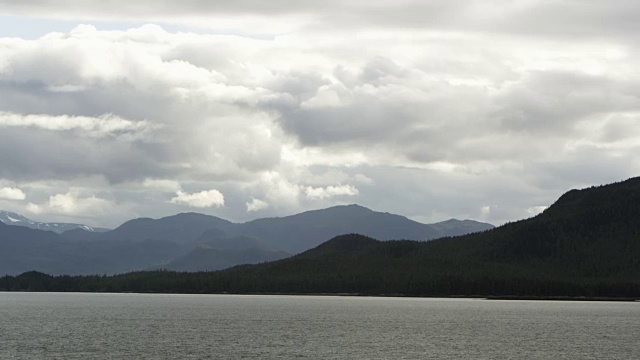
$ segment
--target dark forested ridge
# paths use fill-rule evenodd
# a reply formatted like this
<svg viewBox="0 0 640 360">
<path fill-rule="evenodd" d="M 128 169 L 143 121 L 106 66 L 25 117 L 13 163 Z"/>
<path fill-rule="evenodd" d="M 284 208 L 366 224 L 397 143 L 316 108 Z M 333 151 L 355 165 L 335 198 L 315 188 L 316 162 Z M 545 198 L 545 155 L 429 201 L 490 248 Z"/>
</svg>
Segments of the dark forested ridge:
<svg viewBox="0 0 640 360">
<path fill-rule="evenodd" d="M 640 297 L 640 178 L 634 178 L 623 182 L 581 190 L 571 190 L 540 215 L 480 233 L 425 242 L 407 241 L 379 241 L 357 234 L 339 236 L 297 256 L 264 264 L 240 266 L 216 272 L 182 273 L 163 271 L 129 273 L 117 276 L 53 277 L 35 272 L 0 279 L 0 290 L 105 291 L 222 293 L 340 293 L 440 296 L 458 295 L 467 296 L 543 296 L 602 297 Z"/>
</svg>

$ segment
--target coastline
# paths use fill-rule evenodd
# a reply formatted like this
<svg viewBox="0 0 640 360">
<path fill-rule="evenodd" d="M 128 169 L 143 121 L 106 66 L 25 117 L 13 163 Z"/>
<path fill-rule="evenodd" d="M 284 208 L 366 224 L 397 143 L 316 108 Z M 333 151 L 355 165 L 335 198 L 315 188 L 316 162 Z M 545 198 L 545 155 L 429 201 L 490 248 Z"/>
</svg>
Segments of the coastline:
<svg viewBox="0 0 640 360">
<path fill-rule="evenodd" d="M 92 294 L 117 294 L 166 295 L 212 295 L 257 296 L 296 296 L 341 297 L 362 297 L 395 298 L 406 298 L 459 299 L 486 300 L 535 301 L 567 301 L 590 302 L 640 302 L 640 298 L 632 297 L 598 296 L 561 296 L 509 295 L 419 295 L 397 294 L 376 294 L 354 293 L 285 293 L 273 292 L 245 293 L 215 292 L 209 293 L 187 292 L 154 292 L 150 291 L 146 292 L 129 291 L 125 292 L 101 291 L 45 291 L 23 290 L 10 290 L 0 289 L 0 293 L 31 293 Z"/>
</svg>

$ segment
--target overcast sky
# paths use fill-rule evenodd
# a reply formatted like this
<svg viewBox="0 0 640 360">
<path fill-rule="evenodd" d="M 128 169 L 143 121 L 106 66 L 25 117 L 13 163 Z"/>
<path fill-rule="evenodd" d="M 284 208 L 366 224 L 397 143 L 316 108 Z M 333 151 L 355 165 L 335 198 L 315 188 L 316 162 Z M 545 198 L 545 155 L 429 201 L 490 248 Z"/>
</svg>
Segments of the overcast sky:
<svg viewBox="0 0 640 360">
<path fill-rule="evenodd" d="M 192 210 L 237 221 L 352 203 L 403 215 L 422 222 L 469 218 L 499 224 L 536 215 L 567 190 L 618 181 L 640 174 L 640 3 L 636 0 L 329 1 L 263 0 L 209 1 L 0 0 L 0 207 L 41 221 L 66 221 L 113 228 L 129 218 L 165 216 Z"/>
</svg>

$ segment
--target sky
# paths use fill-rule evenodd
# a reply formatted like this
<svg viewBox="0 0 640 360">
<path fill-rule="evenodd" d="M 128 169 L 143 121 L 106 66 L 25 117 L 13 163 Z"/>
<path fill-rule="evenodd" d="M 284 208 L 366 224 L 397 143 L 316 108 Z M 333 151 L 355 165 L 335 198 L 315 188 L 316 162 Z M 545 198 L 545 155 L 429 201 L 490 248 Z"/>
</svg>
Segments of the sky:
<svg viewBox="0 0 640 360">
<path fill-rule="evenodd" d="M 18 212 L 35 220 L 75 222 L 112 228 L 131 218 L 165 216 L 183 212 L 199 212 L 237 221 L 290 214 L 354 202 L 375 210 L 399 214 L 427 223 L 455 218 L 485 221 L 497 225 L 537 215 L 567 190 L 614 182 L 640 175 L 640 2 L 633 0 L 534 0 L 404 1 L 184 0 L 178 1 L 0 0 L 0 209 Z"/>
</svg>

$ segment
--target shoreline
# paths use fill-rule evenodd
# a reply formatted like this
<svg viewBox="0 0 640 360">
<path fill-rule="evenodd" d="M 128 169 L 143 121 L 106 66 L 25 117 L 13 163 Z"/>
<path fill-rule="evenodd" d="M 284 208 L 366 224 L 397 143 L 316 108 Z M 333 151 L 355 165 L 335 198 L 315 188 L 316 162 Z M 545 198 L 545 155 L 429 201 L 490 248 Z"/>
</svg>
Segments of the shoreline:
<svg viewBox="0 0 640 360">
<path fill-rule="evenodd" d="M 640 298 L 630 297 L 600 296 L 565 296 L 561 295 L 557 296 L 513 295 L 418 295 L 396 294 L 374 294 L 352 293 L 284 293 L 272 292 L 250 293 L 231 293 L 225 292 L 221 293 L 169 292 L 138 292 L 134 291 L 122 292 L 98 291 L 44 291 L 22 290 L 0 290 L 0 293 L 48 293 L 71 294 L 117 294 L 164 295 L 207 295 L 272 296 L 298 296 L 353 297 L 405 298 L 460 299 L 485 300 L 491 301 L 496 300 L 537 301 L 568 301 L 591 302 L 640 302 Z"/>
</svg>

